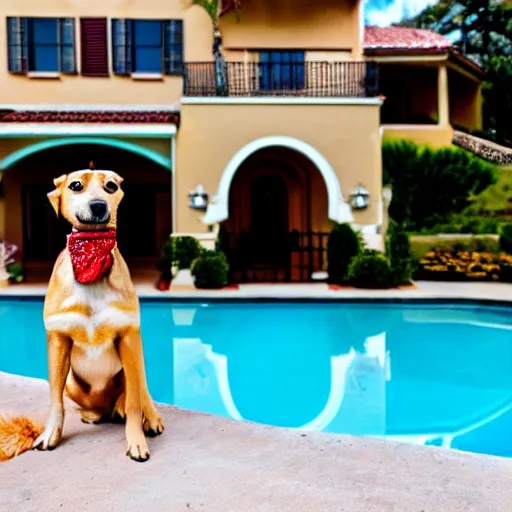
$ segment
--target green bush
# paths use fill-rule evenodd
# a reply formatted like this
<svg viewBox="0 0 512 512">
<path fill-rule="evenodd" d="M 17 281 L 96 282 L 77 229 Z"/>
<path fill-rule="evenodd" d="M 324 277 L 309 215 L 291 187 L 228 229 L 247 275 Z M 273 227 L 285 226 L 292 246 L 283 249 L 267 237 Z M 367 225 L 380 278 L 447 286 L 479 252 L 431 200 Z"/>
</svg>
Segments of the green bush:
<svg viewBox="0 0 512 512">
<path fill-rule="evenodd" d="M 494 166 L 460 148 L 444 148 L 437 150 L 419 146 L 409 141 L 394 141 L 383 143 L 383 172 L 384 184 L 392 186 L 393 196 L 389 210 L 390 217 L 412 231 L 417 231 L 443 221 L 449 214 L 461 212 L 471 204 L 471 198 L 485 190 L 497 180 L 497 174 Z"/>
<path fill-rule="evenodd" d="M 400 228 L 396 227 L 391 229 L 389 235 L 386 240 L 386 254 L 388 258 L 391 270 L 392 277 L 392 281 L 395 286 L 410 284 L 413 271 L 413 258 L 411 246 L 408 235 Z"/>
<path fill-rule="evenodd" d="M 174 260 L 179 270 L 191 268 L 191 264 L 196 258 L 200 256 L 202 248 L 199 242 L 196 238 L 189 236 L 181 236 L 173 238 L 173 253 Z"/>
<path fill-rule="evenodd" d="M 348 269 L 348 280 L 351 285 L 360 288 L 369 288 L 378 289 L 391 287 L 393 281 L 391 268 L 386 258 L 382 255 L 366 255 L 362 254 L 352 259 Z"/>
<path fill-rule="evenodd" d="M 201 289 L 220 289 L 228 283 L 228 278 L 229 266 L 225 254 L 217 251 L 204 250 L 201 255 L 192 262 L 191 273 L 195 279 L 194 283 L 196 288 Z"/>
<path fill-rule="evenodd" d="M 23 271 L 23 267 L 21 263 L 17 262 L 10 264 L 6 266 L 6 271 L 10 274 L 10 278 L 13 282 L 18 283 L 22 282 L 24 278 Z"/>
<path fill-rule="evenodd" d="M 335 284 L 341 284 L 346 281 L 347 271 L 352 258 L 360 254 L 362 247 L 360 235 L 354 231 L 347 222 L 342 224 L 336 224 L 332 229 L 329 236 L 327 246 L 328 272 L 329 278 L 329 282 Z"/>
<path fill-rule="evenodd" d="M 508 254 L 512 254 L 512 224 L 505 224 L 501 226 L 501 229 L 499 241 L 500 249 Z"/>
</svg>

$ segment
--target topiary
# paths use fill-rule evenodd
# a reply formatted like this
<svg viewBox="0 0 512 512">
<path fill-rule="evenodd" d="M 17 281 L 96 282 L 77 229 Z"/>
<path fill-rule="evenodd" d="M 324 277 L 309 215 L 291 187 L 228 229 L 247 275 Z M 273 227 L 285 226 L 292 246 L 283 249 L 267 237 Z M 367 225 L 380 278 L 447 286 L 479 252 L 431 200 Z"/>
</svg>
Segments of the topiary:
<svg viewBox="0 0 512 512">
<path fill-rule="evenodd" d="M 362 246 L 360 237 L 347 222 L 342 224 L 336 224 L 332 229 L 329 235 L 327 246 L 328 272 L 329 278 L 329 282 L 335 284 L 343 284 L 346 280 L 347 274 L 347 270 L 351 260 L 361 252 Z"/>
<path fill-rule="evenodd" d="M 201 289 L 220 289 L 228 283 L 228 276 L 229 266 L 225 254 L 217 251 L 204 250 L 201 255 L 193 261 L 191 268 L 191 274 L 195 279 L 194 283 L 196 288 Z"/>
<path fill-rule="evenodd" d="M 512 224 L 502 224 L 500 232 L 499 245 L 501 250 L 509 254 L 512 254 Z"/>
<path fill-rule="evenodd" d="M 202 247 L 196 238 L 189 236 L 178 236 L 173 239 L 174 245 L 173 256 L 179 270 L 187 269 L 191 268 L 192 263 L 201 253 Z"/>
<path fill-rule="evenodd" d="M 393 284 L 396 286 L 410 284 L 413 273 L 413 257 L 412 250 L 408 235 L 398 225 L 394 225 L 390 232 L 386 240 L 386 252 L 391 270 Z"/>
<path fill-rule="evenodd" d="M 360 288 L 372 288 L 374 289 L 389 288 L 393 285 L 393 278 L 391 268 L 386 258 L 381 255 L 360 255 L 352 259 L 348 269 L 348 280 L 351 285 Z"/>
</svg>

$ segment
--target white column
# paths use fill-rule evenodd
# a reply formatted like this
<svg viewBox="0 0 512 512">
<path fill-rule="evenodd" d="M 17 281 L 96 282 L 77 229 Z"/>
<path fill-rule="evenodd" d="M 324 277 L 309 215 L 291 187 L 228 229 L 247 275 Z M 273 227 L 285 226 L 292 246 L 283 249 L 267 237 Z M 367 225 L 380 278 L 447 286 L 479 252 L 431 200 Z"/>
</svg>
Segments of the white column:
<svg viewBox="0 0 512 512">
<path fill-rule="evenodd" d="M 438 124 L 442 126 L 447 126 L 450 124 L 449 105 L 448 73 L 447 68 L 445 64 L 441 64 L 438 69 Z"/>
</svg>

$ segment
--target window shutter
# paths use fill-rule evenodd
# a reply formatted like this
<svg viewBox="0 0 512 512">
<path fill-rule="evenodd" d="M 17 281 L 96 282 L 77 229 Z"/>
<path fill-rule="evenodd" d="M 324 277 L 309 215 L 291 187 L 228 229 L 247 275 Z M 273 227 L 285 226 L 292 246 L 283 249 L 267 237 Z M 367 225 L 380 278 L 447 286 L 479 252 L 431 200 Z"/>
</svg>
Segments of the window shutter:
<svg viewBox="0 0 512 512">
<path fill-rule="evenodd" d="M 112 22 L 112 34 L 113 56 L 113 63 L 114 73 L 120 75 L 129 75 L 132 71 L 132 28 L 131 20 L 119 19 L 114 19 Z"/>
<path fill-rule="evenodd" d="M 27 52 L 26 39 L 26 19 L 17 17 L 8 17 L 7 20 L 8 56 L 8 66 L 9 72 L 16 74 L 25 74 L 27 66 L 26 59 Z"/>
<path fill-rule="evenodd" d="M 77 71 L 76 66 L 75 43 L 75 22 L 73 18 L 61 18 L 59 22 L 60 50 L 60 64 L 61 72 L 65 74 L 75 74 Z"/>
<path fill-rule="evenodd" d="M 167 20 L 163 22 L 164 28 L 164 49 L 165 71 L 166 74 L 183 73 L 183 20 Z"/>
<path fill-rule="evenodd" d="M 81 18 L 81 73 L 83 76 L 100 77 L 105 77 L 109 75 L 107 36 L 107 18 Z"/>
</svg>

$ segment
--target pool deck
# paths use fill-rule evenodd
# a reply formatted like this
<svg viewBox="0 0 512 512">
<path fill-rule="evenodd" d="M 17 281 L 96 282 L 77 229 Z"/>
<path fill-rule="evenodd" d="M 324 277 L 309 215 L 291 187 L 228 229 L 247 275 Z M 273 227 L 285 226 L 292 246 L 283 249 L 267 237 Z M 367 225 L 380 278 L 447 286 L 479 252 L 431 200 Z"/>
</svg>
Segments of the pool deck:
<svg viewBox="0 0 512 512">
<path fill-rule="evenodd" d="M 111 511 L 186 512 L 508 512 L 512 509 L 512 460 L 449 450 L 353 437 L 270 427 L 187 411 L 167 406 L 158 406 L 167 428 L 162 436 L 149 440 L 152 458 L 145 464 L 134 463 L 125 456 L 124 427 L 119 425 L 83 425 L 72 404 L 68 403 L 63 443 L 53 452 L 28 452 L 11 461 L 0 465 L 0 511 L 45 512 L 68 510 L 75 512 Z M 326 285 L 255 285 L 220 291 L 158 292 L 151 284 L 137 284 L 140 297 L 254 299 L 353 299 L 361 298 L 428 299 L 432 298 L 512 301 L 512 286 L 498 283 L 445 283 L 417 282 L 415 288 L 385 291 L 363 290 L 330 290 Z M 43 421 L 48 410 L 49 396 L 47 382 L 0 373 L 0 413 L 8 416 L 21 414 Z M 25 284 L 0 290 L 0 295 L 44 296 L 45 286 Z"/>
<path fill-rule="evenodd" d="M 162 436 L 149 440 L 151 459 L 142 465 L 125 457 L 124 430 L 122 425 L 86 425 L 79 422 L 78 414 L 68 403 L 63 442 L 55 451 L 25 453 L 11 461 L 0 465 L 0 511 L 47 512 L 62 510 L 77 512 L 110 511 L 190 512 L 510 512 L 512 500 L 512 461 L 431 447 L 423 447 L 352 437 L 274 428 L 160 406 L 166 429 Z M 13 414 L 22 413 L 41 420 L 45 418 L 49 400 L 47 382 L 0 374 L 0 401 L 3 413 Z"/>
</svg>

